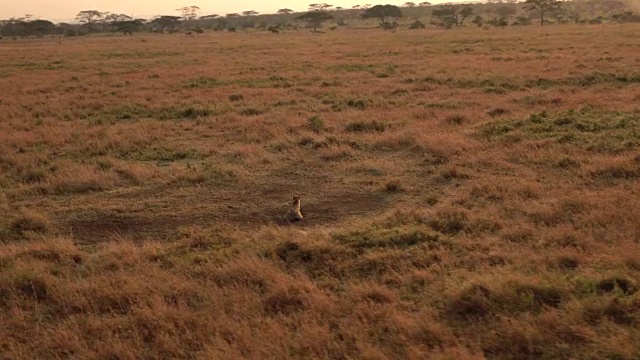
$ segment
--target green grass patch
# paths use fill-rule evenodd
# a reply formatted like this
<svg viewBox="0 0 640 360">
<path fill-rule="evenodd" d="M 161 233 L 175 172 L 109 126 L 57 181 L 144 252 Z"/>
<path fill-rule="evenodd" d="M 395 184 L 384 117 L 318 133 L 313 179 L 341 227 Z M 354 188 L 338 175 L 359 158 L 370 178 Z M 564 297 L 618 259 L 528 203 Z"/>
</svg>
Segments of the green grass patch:
<svg viewBox="0 0 640 360">
<path fill-rule="evenodd" d="M 530 115 L 526 120 L 510 120 L 493 122 L 481 127 L 477 135 L 488 140 L 505 140 L 510 141 L 526 139 L 535 140 L 552 140 L 561 144 L 572 144 L 587 150 L 602 153 L 618 153 L 637 148 L 640 144 L 640 112 L 622 112 L 607 110 L 598 110 L 590 108 L 585 108 L 577 111 L 573 110 L 554 113 L 541 112 Z"/>
<path fill-rule="evenodd" d="M 159 57 L 172 56 L 181 56 L 186 54 L 182 52 L 172 51 L 138 51 L 110 51 L 102 52 L 98 54 L 101 58 L 110 59 L 155 59 Z"/>
<path fill-rule="evenodd" d="M 158 148 L 150 149 L 149 151 L 142 153 L 134 157 L 136 160 L 149 161 L 171 162 L 183 160 L 200 158 L 202 156 L 194 150 L 190 149 L 173 149 L 165 147 L 160 147 Z"/>
<path fill-rule="evenodd" d="M 355 121 L 357 122 L 352 122 L 348 124 L 345 128 L 346 131 L 351 132 L 361 133 L 370 132 L 383 132 L 390 126 L 387 124 L 375 121 L 367 122 L 359 121 Z"/>
<path fill-rule="evenodd" d="M 527 79 L 515 78 L 484 78 L 440 78 L 429 76 L 419 80 L 424 83 L 449 86 L 449 87 L 466 89 L 477 88 L 482 88 L 489 92 L 496 93 L 504 93 L 510 91 L 537 88 L 545 89 L 555 87 L 587 87 L 602 84 L 607 84 L 619 86 L 626 86 L 640 83 L 640 74 L 621 74 L 594 72 L 595 73 L 586 74 L 579 76 L 559 78 L 544 78 L 540 77 Z"/>
<path fill-rule="evenodd" d="M 224 85 L 218 80 L 210 77 L 202 76 L 201 77 L 193 78 L 185 81 L 184 86 L 190 88 L 212 88 Z"/>
<path fill-rule="evenodd" d="M 334 239 L 341 244 L 356 249 L 391 248 L 405 248 L 425 243 L 439 243 L 441 235 L 435 232 L 428 227 L 416 225 L 418 226 L 410 226 L 387 229 L 370 229 L 362 231 L 357 231 L 340 234 L 335 235 Z"/>
</svg>

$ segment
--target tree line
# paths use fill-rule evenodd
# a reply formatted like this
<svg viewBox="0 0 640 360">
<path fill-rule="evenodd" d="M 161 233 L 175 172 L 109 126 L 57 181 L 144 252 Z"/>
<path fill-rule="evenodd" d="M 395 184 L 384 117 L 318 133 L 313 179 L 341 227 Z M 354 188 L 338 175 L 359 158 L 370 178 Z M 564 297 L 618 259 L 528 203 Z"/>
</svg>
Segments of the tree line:
<svg viewBox="0 0 640 360">
<path fill-rule="evenodd" d="M 290 29 L 308 28 L 315 32 L 321 32 L 321 28 L 328 23 L 331 30 L 339 27 L 378 26 L 385 30 L 392 30 L 402 26 L 412 29 L 423 29 L 429 26 L 447 28 L 470 26 L 484 27 L 491 26 L 500 27 L 537 24 L 542 26 L 563 23 L 596 24 L 606 22 L 640 22 L 640 15 L 634 14 L 628 0 L 577 0 L 569 1 L 547 0 L 528 0 L 521 2 L 514 0 L 490 0 L 483 3 L 433 5 L 428 2 L 406 2 L 403 6 L 387 5 L 356 5 L 350 8 L 336 7 L 326 3 L 309 4 L 308 12 L 298 13 L 284 7 L 271 14 L 260 14 L 253 10 L 222 15 L 214 14 L 202 15 L 199 6 L 187 6 L 177 9 L 178 15 L 159 15 L 150 19 L 134 18 L 128 15 L 91 10 L 81 10 L 76 17 L 77 23 L 54 23 L 48 20 L 36 19 L 30 15 L 0 21 L 0 36 L 13 37 L 41 37 L 51 35 L 78 36 L 96 33 L 117 33 L 132 35 L 137 32 L 175 33 L 182 32 L 191 35 L 199 35 L 207 30 L 235 32 L 239 31 L 262 30 L 276 33 Z"/>
</svg>

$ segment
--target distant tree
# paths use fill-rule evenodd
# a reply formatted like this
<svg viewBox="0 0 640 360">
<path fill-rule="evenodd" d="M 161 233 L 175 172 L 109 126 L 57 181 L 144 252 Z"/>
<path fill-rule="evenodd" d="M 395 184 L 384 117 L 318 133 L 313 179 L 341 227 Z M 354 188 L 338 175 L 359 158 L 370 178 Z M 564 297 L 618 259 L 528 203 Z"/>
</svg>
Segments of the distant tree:
<svg viewBox="0 0 640 360">
<path fill-rule="evenodd" d="M 50 21 L 37 19 L 27 22 L 27 27 L 33 35 L 41 37 L 47 34 L 54 33 L 56 28 L 55 24 Z"/>
<path fill-rule="evenodd" d="M 496 16 L 493 21 L 494 23 L 498 23 L 499 24 L 503 22 L 508 23 L 509 18 L 517 13 L 517 9 L 514 6 L 510 5 L 506 5 L 504 6 L 500 6 L 494 9 L 493 12 Z"/>
<path fill-rule="evenodd" d="M 403 6 L 408 7 L 412 7 L 416 6 L 415 2 L 405 2 L 403 5 Z"/>
<path fill-rule="evenodd" d="M 94 29 L 94 24 L 99 22 L 103 20 L 108 13 L 95 10 L 83 10 L 76 15 L 76 19 L 81 23 L 86 25 L 90 32 Z"/>
<path fill-rule="evenodd" d="M 306 13 L 297 17 L 298 20 L 306 21 L 313 30 L 313 32 L 317 32 L 317 29 L 321 27 L 322 23 L 335 18 L 325 11 L 310 11 Z"/>
<path fill-rule="evenodd" d="M 464 26 L 464 21 L 469 17 L 474 14 L 474 13 L 473 9 L 469 6 L 464 6 L 463 8 L 458 11 L 458 25 L 460 26 Z"/>
<path fill-rule="evenodd" d="M 281 29 L 279 25 L 272 25 L 268 27 L 267 30 L 268 31 L 272 33 L 276 34 L 280 33 Z"/>
<path fill-rule="evenodd" d="M 425 2 L 427 1 L 419 3 L 419 6 L 429 6 L 432 4 L 429 2 Z"/>
<path fill-rule="evenodd" d="M 200 13 L 200 8 L 197 6 L 186 6 L 175 10 L 181 13 L 181 16 L 184 21 L 190 21 L 196 19 L 198 16 L 199 11 Z"/>
<path fill-rule="evenodd" d="M 107 13 L 106 12 L 102 12 L 95 10 L 82 10 L 84 11 L 81 11 L 76 15 L 76 19 L 81 23 L 88 24 L 92 24 L 99 21 L 103 19 Z"/>
<path fill-rule="evenodd" d="M 542 27 L 544 24 L 544 18 L 546 13 L 559 9 L 561 5 L 561 2 L 557 0 L 526 0 L 525 3 L 527 9 L 533 11 L 537 11 L 540 17 L 540 23 Z"/>
<path fill-rule="evenodd" d="M 504 18 L 496 18 L 488 22 L 490 24 L 496 27 L 500 27 L 503 28 L 507 26 L 508 24 L 507 20 Z"/>
<path fill-rule="evenodd" d="M 133 35 L 133 33 L 139 31 L 143 26 L 143 21 L 136 19 L 134 20 L 126 20 L 113 22 L 112 25 L 116 32 L 121 32 L 125 35 Z"/>
<path fill-rule="evenodd" d="M 66 36 L 76 36 L 80 34 L 78 30 L 78 29 L 77 25 L 72 24 L 63 22 L 62 23 L 58 23 L 56 26 L 57 32 L 58 32 L 65 35 Z"/>
<path fill-rule="evenodd" d="M 510 6 L 502 6 L 497 8 L 493 11 L 501 18 L 505 18 L 505 19 L 516 14 L 518 10 L 514 7 Z"/>
<path fill-rule="evenodd" d="M 108 23 L 111 23 L 120 22 L 133 20 L 133 18 L 125 14 L 109 14 L 104 17 L 104 21 Z"/>
<path fill-rule="evenodd" d="M 432 11 L 432 16 L 434 19 L 433 23 L 448 29 L 458 25 L 458 17 L 456 7 L 452 5 L 444 5 L 436 7 Z"/>
<path fill-rule="evenodd" d="M 158 16 L 149 23 L 153 26 L 159 28 L 160 32 L 167 30 L 171 33 L 175 32 L 177 27 L 180 25 L 180 20 L 183 18 L 179 16 Z"/>
<path fill-rule="evenodd" d="M 286 15 L 290 14 L 294 12 L 292 9 L 285 8 L 277 10 L 279 11 L 276 12 L 281 15 Z"/>
<path fill-rule="evenodd" d="M 472 23 L 474 23 L 478 27 L 482 27 L 484 24 L 484 18 L 483 20 L 482 16 L 477 15 L 473 20 Z"/>
<path fill-rule="evenodd" d="M 325 11 L 334 6 L 326 3 L 315 3 L 313 4 L 309 4 L 309 11 L 314 11 L 318 12 Z"/>
<path fill-rule="evenodd" d="M 236 18 L 240 17 L 240 14 L 236 13 L 231 13 L 224 15 L 228 18 Z"/>
<path fill-rule="evenodd" d="M 259 13 L 253 10 L 249 10 L 247 11 L 243 11 L 242 14 L 243 20 L 241 25 L 243 29 L 255 28 L 255 21 L 251 18 L 258 14 Z"/>
<path fill-rule="evenodd" d="M 26 17 L 13 18 L 0 21 L 0 33 L 7 36 L 20 36 L 24 37 L 29 36 L 34 36 L 41 37 L 48 34 L 52 34 L 56 32 L 56 26 L 52 22 L 45 20 L 30 20 L 32 17 Z"/>
<path fill-rule="evenodd" d="M 199 20 L 211 20 L 219 18 L 220 16 L 216 14 L 210 14 L 212 15 L 207 15 L 199 17 Z"/>
<path fill-rule="evenodd" d="M 415 20 L 412 24 L 410 24 L 409 28 L 412 29 L 425 29 L 426 27 L 426 25 L 419 20 Z"/>
<path fill-rule="evenodd" d="M 373 7 L 369 8 L 362 14 L 362 18 L 366 19 L 371 18 L 376 18 L 380 19 L 382 28 L 388 28 L 389 23 L 387 22 L 388 18 L 398 18 L 402 17 L 402 11 L 398 6 L 392 5 L 386 5 L 377 5 Z"/>
<path fill-rule="evenodd" d="M 450 28 L 454 26 L 464 26 L 465 20 L 473 15 L 474 11 L 472 7 L 467 5 L 454 5 L 448 4 L 446 5 L 441 5 L 437 7 L 432 10 L 432 16 L 436 21 L 432 20 L 432 24 L 433 23 L 446 28 Z"/>
<path fill-rule="evenodd" d="M 529 17 L 523 16 L 518 16 L 512 24 L 513 25 L 521 25 L 519 26 L 529 25 L 531 24 L 531 20 Z"/>
</svg>

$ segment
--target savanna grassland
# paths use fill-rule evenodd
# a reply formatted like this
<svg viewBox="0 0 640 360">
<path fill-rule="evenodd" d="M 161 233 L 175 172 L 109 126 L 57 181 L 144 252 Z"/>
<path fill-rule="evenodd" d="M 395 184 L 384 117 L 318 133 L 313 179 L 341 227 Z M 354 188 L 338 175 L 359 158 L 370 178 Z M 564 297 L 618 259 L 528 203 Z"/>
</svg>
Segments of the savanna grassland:
<svg viewBox="0 0 640 360">
<path fill-rule="evenodd" d="M 348 30 L 313 35 L 305 31 L 274 34 L 137 35 L 59 39 L 3 40 L 0 44 L 0 359 L 98 358 L 103 359 L 183 358 L 236 359 L 639 359 L 640 355 L 640 31 L 638 25 L 566 26 L 482 30 L 472 29 L 410 31 Z M 281 221 L 291 195 L 300 194 L 305 221 L 291 225 Z"/>
</svg>

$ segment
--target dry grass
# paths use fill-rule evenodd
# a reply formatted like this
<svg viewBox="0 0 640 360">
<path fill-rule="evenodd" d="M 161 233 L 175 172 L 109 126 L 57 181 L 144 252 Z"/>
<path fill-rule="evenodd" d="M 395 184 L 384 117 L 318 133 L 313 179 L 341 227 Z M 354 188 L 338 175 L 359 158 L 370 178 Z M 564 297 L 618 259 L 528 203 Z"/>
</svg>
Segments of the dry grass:
<svg viewBox="0 0 640 360">
<path fill-rule="evenodd" d="M 443 359 L 636 359 L 640 357 L 640 127 L 637 25 L 604 25 L 416 32 L 337 31 L 315 36 L 305 33 L 180 36 L 89 37 L 80 39 L 0 41 L 0 206 L 0 358 L 56 358 Z M 290 195 L 300 193 L 305 221 L 295 225 L 281 223 Z"/>
</svg>

